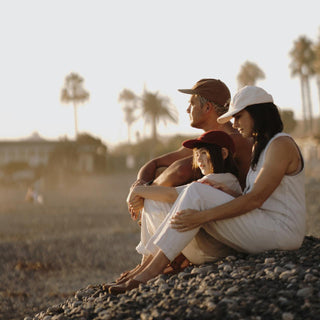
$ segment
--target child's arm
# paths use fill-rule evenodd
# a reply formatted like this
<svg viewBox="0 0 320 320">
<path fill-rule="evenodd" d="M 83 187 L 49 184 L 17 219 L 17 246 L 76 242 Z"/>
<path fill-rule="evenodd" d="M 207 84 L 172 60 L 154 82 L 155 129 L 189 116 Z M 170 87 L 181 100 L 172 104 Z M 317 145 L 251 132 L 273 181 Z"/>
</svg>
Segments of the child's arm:
<svg viewBox="0 0 320 320">
<path fill-rule="evenodd" d="M 242 191 L 239 183 L 237 178 L 232 175 L 222 174 L 212 174 L 205 176 L 197 181 L 199 182 L 213 187 L 229 194 L 234 197 L 239 197 L 242 193 Z"/>
<path fill-rule="evenodd" d="M 134 187 L 131 193 L 132 197 L 136 195 L 146 199 L 149 199 L 159 201 L 167 202 L 171 203 L 175 201 L 178 196 L 178 193 L 174 187 L 154 186 L 137 186 L 135 187 Z"/>
</svg>

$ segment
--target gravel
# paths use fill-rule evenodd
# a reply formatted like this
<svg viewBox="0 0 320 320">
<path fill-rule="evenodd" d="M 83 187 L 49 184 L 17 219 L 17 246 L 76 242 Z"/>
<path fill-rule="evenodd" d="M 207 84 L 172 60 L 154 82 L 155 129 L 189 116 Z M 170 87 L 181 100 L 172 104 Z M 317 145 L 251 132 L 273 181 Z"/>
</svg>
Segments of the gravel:
<svg viewBox="0 0 320 320">
<path fill-rule="evenodd" d="M 92 285 L 77 291 L 74 295 L 60 304 L 54 305 L 32 317 L 25 317 L 24 320 L 55 320 L 78 319 L 104 320 L 111 319 L 139 319 L 143 320 L 160 319 L 278 319 L 286 320 L 295 319 L 320 319 L 320 239 L 313 237 L 306 237 L 301 248 L 296 251 L 280 251 L 274 250 L 255 255 L 238 254 L 234 256 L 229 256 L 216 262 L 188 268 L 176 275 L 172 276 L 161 275 L 136 289 L 124 294 L 113 296 L 103 290 L 101 285 Z"/>
</svg>

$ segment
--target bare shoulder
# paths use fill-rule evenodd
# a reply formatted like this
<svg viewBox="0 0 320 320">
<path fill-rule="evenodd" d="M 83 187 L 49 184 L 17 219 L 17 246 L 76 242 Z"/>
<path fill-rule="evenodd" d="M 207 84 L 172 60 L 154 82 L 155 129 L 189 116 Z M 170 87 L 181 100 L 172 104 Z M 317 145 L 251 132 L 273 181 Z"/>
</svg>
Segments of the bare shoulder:
<svg viewBox="0 0 320 320">
<path fill-rule="evenodd" d="M 297 148 L 297 146 L 294 140 L 289 136 L 281 136 L 272 141 L 269 148 L 272 150 L 281 151 L 290 151 L 288 150 L 298 151 Z"/>
<path fill-rule="evenodd" d="M 285 173 L 290 174 L 297 172 L 301 169 L 302 163 L 302 159 L 298 147 L 292 137 L 286 136 L 282 136 L 272 141 L 267 152 L 266 156 L 267 160 L 271 160 L 279 166 L 281 163 L 284 164 L 286 163 L 287 165 Z"/>
</svg>

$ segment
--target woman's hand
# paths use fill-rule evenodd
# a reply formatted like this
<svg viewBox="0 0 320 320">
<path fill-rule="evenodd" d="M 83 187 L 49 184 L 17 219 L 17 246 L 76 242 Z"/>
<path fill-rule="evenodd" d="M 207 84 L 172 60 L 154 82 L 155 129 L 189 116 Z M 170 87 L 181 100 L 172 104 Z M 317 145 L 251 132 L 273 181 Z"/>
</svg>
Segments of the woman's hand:
<svg viewBox="0 0 320 320">
<path fill-rule="evenodd" d="M 190 209 L 186 209 L 176 213 L 171 219 L 170 224 L 173 229 L 175 229 L 180 232 L 188 231 L 196 228 L 201 226 L 202 224 L 206 222 L 201 219 L 202 218 L 202 212 L 197 210 Z"/>
</svg>

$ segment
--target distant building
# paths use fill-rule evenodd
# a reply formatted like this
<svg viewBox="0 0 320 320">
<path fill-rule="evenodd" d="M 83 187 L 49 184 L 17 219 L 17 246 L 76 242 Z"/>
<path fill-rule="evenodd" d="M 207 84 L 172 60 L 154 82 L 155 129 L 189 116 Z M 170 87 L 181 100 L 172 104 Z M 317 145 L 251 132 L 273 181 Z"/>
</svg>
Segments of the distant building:
<svg viewBox="0 0 320 320">
<path fill-rule="evenodd" d="M 50 154 L 52 153 L 59 143 L 58 141 L 50 141 L 39 138 L 37 139 L 30 138 L 30 139 L 14 141 L 0 141 L 0 166 L 2 167 L 10 163 L 27 163 L 31 167 L 37 167 L 41 165 L 47 165 L 48 163 Z"/>
<path fill-rule="evenodd" d="M 40 167 L 47 167 L 49 164 L 51 156 L 60 149 L 60 153 L 62 146 L 68 143 L 68 147 L 72 147 L 77 153 L 76 160 L 73 164 L 73 169 L 80 173 L 92 173 L 96 171 L 97 156 L 101 158 L 101 146 L 103 146 L 105 151 L 107 149 L 101 143 L 83 142 L 80 143 L 75 141 L 53 141 L 42 139 L 36 132 L 30 137 L 24 140 L 10 141 L 0 141 L 0 170 L 2 169 L 2 173 L 0 172 L 0 178 L 4 175 L 3 168 L 11 164 L 25 164 L 28 169 L 18 171 L 13 174 L 18 177 L 29 177 L 33 169 Z"/>
</svg>

